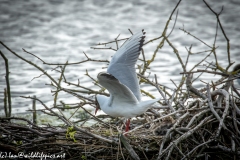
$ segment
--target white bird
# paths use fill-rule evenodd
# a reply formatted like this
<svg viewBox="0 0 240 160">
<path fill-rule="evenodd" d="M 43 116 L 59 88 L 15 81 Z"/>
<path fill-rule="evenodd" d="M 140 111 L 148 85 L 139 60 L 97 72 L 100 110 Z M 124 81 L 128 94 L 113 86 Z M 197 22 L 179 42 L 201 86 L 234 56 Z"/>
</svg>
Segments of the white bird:
<svg viewBox="0 0 240 160">
<path fill-rule="evenodd" d="M 110 97 L 102 95 L 97 95 L 96 98 L 97 105 L 95 113 L 96 114 L 99 108 L 104 112 L 109 115 L 113 117 L 124 117 L 128 119 L 126 123 L 126 133 L 129 129 L 130 119 L 131 118 L 144 113 L 147 110 L 152 107 L 155 102 L 159 101 L 159 99 L 154 99 L 143 101 L 141 101 L 141 97 L 139 83 L 136 72 L 135 67 L 136 61 L 137 61 L 144 42 L 145 34 L 144 30 L 135 34 L 126 41 L 117 51 L 113 57 L 110 63 L 106 73 L 101 72 L 97 76 L 99 83 L 109 91 Z"/>
</svg>

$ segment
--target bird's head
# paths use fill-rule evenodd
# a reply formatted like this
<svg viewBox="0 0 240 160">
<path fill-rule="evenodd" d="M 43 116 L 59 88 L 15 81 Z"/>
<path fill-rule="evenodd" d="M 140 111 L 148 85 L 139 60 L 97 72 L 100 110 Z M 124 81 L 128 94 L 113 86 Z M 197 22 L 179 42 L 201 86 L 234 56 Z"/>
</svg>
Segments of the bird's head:
<svg viewBox="0 0 240 160">
<path fill-rule="evenodd" d="M 108 104 L 109 98 L 109 97 L 102 95 L 96 95 L 95 100 L 96 107 L 95 114 L 96 116 L 96 114 L 99 109 L 103 110 L 104 113 L 108 107 L 109 108 Z"/>
</svg>

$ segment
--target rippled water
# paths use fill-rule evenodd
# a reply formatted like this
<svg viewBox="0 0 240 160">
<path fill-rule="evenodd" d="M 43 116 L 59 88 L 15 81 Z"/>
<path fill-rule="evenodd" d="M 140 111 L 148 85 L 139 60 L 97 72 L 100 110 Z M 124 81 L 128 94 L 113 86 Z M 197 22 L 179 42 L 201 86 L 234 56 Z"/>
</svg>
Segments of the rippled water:
<svg viewBox="0 0 240 160">
<path fill-rule="evenodd" d="M 23 52 L 22 48 L 38 56 L 47 62 L 53 63 L 77 62 L 85 59 L 83 51 L 87 53 L 90 58 L 98 59 L 109 60 L 114 52 L 106 50 L 94 50 L 89 48 L 100 42 L 107 42 L 112 40 L 120 34 L 120 38 L 125 38 L 130 36 L 128 29 L 131 29 L 134 33 L 142 29 L 146 31 L 146 41 L 160 36 L 171 13 L 178 0 L 154 0 L 146 1 L 142 0 L 138 1 L 133 0 L 111 1 L 103 0 L 99 1 L 95 0 L 73 0 L 69 1 L 49 0 L 42 1 L 26 0 L 0 0 L 0 40 L 13 50 L 25 58 L 39 65 L 56 78 L 60 75 L 54 71 L 48 66 L 43 64 L 37 59 Z M 185 62 L 187 55 L 186 47 L 193 45 L 192 49 L 193 53 L 208 50 L 210 49 L 178 28 L 183 28 L 208 44 L 212 45 L 214 41 L 216 22 L 215 15 L 212 14 L 202 1 L 196 0 L 184 0 L 180 3 L 177 23 L 169 39 L 173 45 L 177 48 L 182 58 Z M 36 95 L 48 105 L 53 105 L 51 89 L 47 84 L 51 82 L 45 75 L 33 80 L 42 73 L 30 65 L 17 58 L 0 45 L 0 50 L 5 54 L 9 61 L 10 71 L 10 79 L 12 95 L 13 112 L 23 112 L 31 106 L 31 101 L 18 97 L 21 96 Z M 226 33 L 231 43 L 231 55 L 232 61 L 239 62 L 240 60 L 239 54 L 240 20 L 238 13 L 240 12 L 240 1 L 236 0 L 226 1 L 211 0 L 210 4 L 216 12 L 220 11 L 223 5 L 224 9 L 220 18 Z M 157 74 L 160 83 L 173 88 L 174 86 L 170 80 L 171 79 L 178 83 L 181 77 L 180 73 L 182 69 L 171 47 L 165 44 L 163 48 L 158 51 L 155 62 L 150 66 L 151 75 Z M 89 62 L 87 63 L 71 66 L 66 68 L 66 76 L 68 80 L 76 83 L 79 78 L 82 85 L 89 87 L 95 87 L 84 74 L 87 68 L 92 77 L 96 77 L 99 72 L 107 70 L 102 68 L 108 65 L 104 63 L 97 63 Z M 228 65 L 226 50 L 226 42 L 222 34 L 219 29 L 217 40 L 217 53 L 220 64 L 224 67 Z M 0 57 L 0 108 L 3 109 L 3 90 L 5 87 L 5 72 L 4 61 Z M 207 53 L 193 55 L 190 57 L 187 69 L 191 69 L 191 67 L 202 59 Z M 159 42 L 159 41 L 144 46 L 146 57 L 150 58 Z M 78 103 L 77 99 L 62 92 L 59 99 L 67 103 Z M 152 92 L 155 96 L 159 96 L 155 89 L 148 86 L 142 85 L 148 90 Z M 206 74 L 203 78 L 207 81 L 216 79 L 217 77 L 210 77 Z M 172 27 L 175 19 L 175 13 L 168 29 L 168 33 Z M 211 55 L 207 61 L 210 62 L 214 60 Z M 196 82 L 196 86 L 200 86 L 200 82 Z M 113 43 L 109 46 L 115 47 Z"/>
</svg>

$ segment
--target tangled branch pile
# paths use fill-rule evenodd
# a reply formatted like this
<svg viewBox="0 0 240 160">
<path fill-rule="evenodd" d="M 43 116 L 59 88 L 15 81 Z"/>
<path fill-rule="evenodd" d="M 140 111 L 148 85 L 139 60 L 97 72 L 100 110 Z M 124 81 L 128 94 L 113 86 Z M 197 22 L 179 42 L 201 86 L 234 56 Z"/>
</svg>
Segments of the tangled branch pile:
<svg viewBox="0 0 240 160">
<path fill-rule="evenodd" d="M 161 112 L 157 109 L 150 109 L 146 114 L 138 116 L 132 122 L 131 129 L 127 134 L 123 134 L 119 124 L 119 120 L 107 116 L 98 116 L 96 117 L 84 108 L 87 104 L 95 107 L 95 100 L 84 95 L 108 94 L 88 72 L 86 74 L 95 84 L 99 89 L 94 89 L 88 88 L 68 81 L 64 73 L 66 66 L 84 63 L 91 61 L 98 62 L 107 62 L 109 61 L 91 59 L 84 53 L 87 59 L 78 63 L 50 64 L 33 54 L 25 50 L 23 51 L 39 59 L 44 65 L 55 66 L 60 69 L 60 77 L 56 80 L 39 66 L 27 60 L 7 47 L 2 41 L 0 43 L 13 54 L 38 69 L 51 80 L 51 86 L 55 88 L 54 95 L 54 103 L 53 107 L 46 106 L 40 99 L 33 97 L 22 97 L 24 98 L 36 100 L 45 107 L 40 111 L 51 116 L 57 117 L 66 124 L 60 127 L 52 126 L 39 126 L 26 119 L 22 118 L 12 117 L 0 118 L 0 150 L 17 154 L 21 152 L 28 154 L 32 152 L 41 152 L 47 155 L 61 155 L 69 159 L 173 159 L 215 159 L 219 158 L 224 159 L 238 159 L 240 156 L 240 133 L 239 129 L 240 123 L 240 106 L 239 99 L 240 95 L 238 91 L 235 87 L 233 81 L 239 77 L 240 66 L 238 64 L 232 72 L 227 71 L 233 63 L 230 61 L 230 44 L 219 19 L 220 14 L 216 13 L 205 3 L 217 17 L 218 23 L 228 45 L 227 51 L 229 64 L 225 69 L 219 65 L 217 57 L 215 43 L 211 47 L 201 40 L 197 38 L 183 28 L 181 30 L 210 48 L 208 55 L 201 60 L 193 67 L 187 71 L 188 57 L 187 59 L 185 65 L 177 50 L 168 38 L 167 29 L 173 14 L 178 6 L 176 6 L 171 15 L 161 36 L 145 43 L 145 45 L 153 41 L 160 40 L 159 44 L 153 54 L 151 59 L 148 61 L 142 51 L 142 67 L 139 71 L 138 75 L 140 79 L 140 83 L 146 83 L 155 87 L 164 99 L 159 102 Z M 164 45 L 168 45 L 172 48 L 182 67 L 182 79 L 175 89 L 169 89 L 158 83 L 156 75 L 154 82 L 144 75 L 153 61 L 157 53 Z M 68 109 L 83 108 L 90 117 L 82 121 L 93 119 L 98 123 L 89 127 L 78 126 L 77 123 L 71 121 L 62 114 L 54 110 L 64 108 L 57 104 L 58 94 L 61 90 L 77 97 L 81 100 L 77 105 L 68 107 Z M 198 78 L 204 73 L 212 75 L 220 75 L 223 77 L 217 81 L 210 83 L 205 83 L 203 89 L 197 89 L 192 85 L 194 81 L 192 76 L 200 72 Z M 205 70 L 195 69 L 208 59 L 210 54 L 214 54 L 215 58 L 215 63 L 209 63 Z M 79 88 L 79 90 L 61 87 L 63 83 Z M 98 45 L 105 45 L 109 43 L 116 43 L 118 47 L 119 41 L 117 37 L 114 41 Z M 142 93 L 147 96 L 152 97 L 150 93 L 142 90 Z M 189 56 L 193 55 L 190 47 L 187 51 Z M 21 125 L 16 122 L 23 121 L 28 125 Z"/>
</svg>

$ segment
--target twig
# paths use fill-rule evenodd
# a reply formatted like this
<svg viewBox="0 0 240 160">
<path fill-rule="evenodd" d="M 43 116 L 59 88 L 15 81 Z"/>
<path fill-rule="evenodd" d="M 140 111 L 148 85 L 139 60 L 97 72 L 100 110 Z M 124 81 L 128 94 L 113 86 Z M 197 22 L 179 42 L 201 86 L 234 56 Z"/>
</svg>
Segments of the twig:
<svg viewBox="0 0 240 160">
<path fill-rule="evenodd" d="M 212 71 L 206 70 L 202 70 L 198 69 L 197 71 L 185 72 L 179 73 L 182 74 L 188 74 L 202 72 L 200 73 L 204 72 L 214 74 L 225 76 L 229 76 L 229 74 L 220 72 Z"/>
<path fill-rule="evenodd" d="M 224 30 L 219 17 L 221 13 L 223 9 L 223 6 L 222 8 L 220 12 L 220 13 L 216 13 L 209 5 L 205 0 L 202 1 L 206 4 L 206 5 L 212 12 L 213 13 L 214 13 L 217 19 L 219 25 L 224 36 L 227 41 L 227 46 L 228 60 L 229 66 L 231 64 L 230 53 L 230 42 Z"/>
<path fill-rule="evenodd" d="M 37 119 L 36 106 L 36 99 L 33 99 L 32 105 L 33 115 L 33 123 L 36 124 L 37 124 Z M 32 97 L 36 98 L 36 96 L 34 96 Z"/>
<path fill-rule="evenodd" d="M 100 136 L 89 132 L 83 129 L 77 127 L 70 122 L 68 120 L 54 112 L 54 111 L 46 106 L 42 101 L 37 98 L 29 97 L 22 96 L 20 97 L 31 99 L 35 99 L 41 103 L 44 107 L 54 115 L 56 116 L 64 122 L 69 127 L 73 126 L 75 130 L 79 131 L 85 134 L 98 139 L 112 144 L 118 144 L 113 140 L 111 140 Z"/>
<path fill-rule="evenodd" d="M 7 99 L 8 96 L 7 95 L 7 90 L 8 89 L 4 88 L 4 100 L 3 98 L 4 104 L 4 109 L 5 115 L 7 118 L 9 114 L 8 110 Z"/>
<path fill-rule="evenodd" d="M 205 142 L 200 144 L 194 148 L 184 156 L 181 160 L 183 160 L 190 156 L 190 155 L 200 147 L 204 146 L 202 145 L 208 145 L 206 144 L 210 143 L 214 141 L 214 139 L 211 139 Z"/>
<path fill-rule="evenodd" d="M 44 74 L 50 79 L 51 79 L 51 81 L 55 83 L 57 85 L 59 84 L 48 74 L 41 68 L 35 64 L 30 61 L 29 61 L 24 58 L 20 56 L 9 48 L 2 42 L 0 40 L 0 44 L 1 44 L 9 51 L 16 56 L 29 64 L 33 66 L 39 70 Z"/>
<path fill-rule="evenodd" d="M 165 159 L 169 159 L 169 157 L 173 149 L 174 144 L 176 146 L 181 142 L 190 136 L 194 133 L 197 131 L 195 130 L 197 130 L 209 120 L 213 117 L 211 116 L 213 115 L 209 116 L 204 119 L 195 127 L 184 134 L 175 140 L 170 143 L 167 148 L 166 148 L 161 152 L 159 152 L 157 160 L 158 159 L 159 159 L 166 153 L 164 152 L 168 152 L 168 157 Z"/>
<path fill-rule="evenodd" d="M 135 160 L 140 160 L 139 156 L 138 156 L 132 147 L 127 141 L 127 139 L 122 133 L 120 136 L 120 139 L 124 146 L 127 150 L 131 157 Z"/>
<path fill-rule="evenodd" d="M 206 96 L 198 91 L 197 89 L 192 86 L 191 81 L 193 75 L 192 74 L 188 74 L 186 82 L 187 89 L 191 92 L 195 94 L 203 99 L 206 99 Z"/>
<path fill-rule="evenodd" d="M 8 112 L 6 114 L 7 117 L 10 117 L 11 115 L 12 108 L 11 103 L 11 92 L 10 88 L 9 75 L 10 71 L 9 73 L 8 60 L 1 51 L 0 49 L 0 54 L 4 60 L 5 62 L 6 76 L 5 76 L 7 88 L 7 93 L 8 107 Z"/>
</svg>

